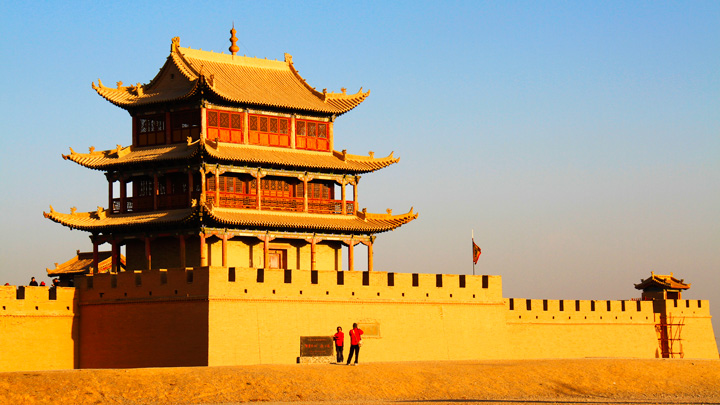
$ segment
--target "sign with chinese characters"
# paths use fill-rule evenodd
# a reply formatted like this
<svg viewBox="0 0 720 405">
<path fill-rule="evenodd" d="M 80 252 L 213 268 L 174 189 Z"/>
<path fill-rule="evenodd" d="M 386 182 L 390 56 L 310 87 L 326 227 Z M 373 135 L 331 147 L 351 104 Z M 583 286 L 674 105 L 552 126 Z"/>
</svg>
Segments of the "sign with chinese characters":
<svg viewBox="0 0 720 405">
<path fill-rule="evenodd" d="M 333 341 L 331 336 L 300 336 L 300 357 L 316 357 L 333 356 Z"/>
</svg>

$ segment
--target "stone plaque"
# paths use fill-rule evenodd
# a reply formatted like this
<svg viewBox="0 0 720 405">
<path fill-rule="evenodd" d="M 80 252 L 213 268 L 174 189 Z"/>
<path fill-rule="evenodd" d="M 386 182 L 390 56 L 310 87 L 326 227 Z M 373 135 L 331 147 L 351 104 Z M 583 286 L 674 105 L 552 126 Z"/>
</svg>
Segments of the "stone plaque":
<svg viewBox="0 0 720 405">
<path fill-rule="evenodd" d="M 300 336 L 300 357 L 316 357 L 333 356 L 333 341 L 331 336 Z"/>
</svg>

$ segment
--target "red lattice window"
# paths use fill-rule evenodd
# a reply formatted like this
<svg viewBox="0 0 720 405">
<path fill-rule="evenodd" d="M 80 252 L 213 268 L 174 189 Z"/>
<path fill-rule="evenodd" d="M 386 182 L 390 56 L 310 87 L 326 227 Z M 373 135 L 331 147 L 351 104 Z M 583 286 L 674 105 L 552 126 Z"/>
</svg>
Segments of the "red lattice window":
<svg viewBox="0 0 720 405">
<path fill-rule="evenodd" d="M 137 191 L 134 191 L 134 195 L 142 197 L 143 196 L 152 196 L 154 189 L 154 183 L 153 179 L 146 178 L 142 178 L 133 184 L 137 184 Z"/>
<path fill-rule="evenodd" d="M 308 199 L 324 200 L 333 199 L 334 197 L 334 189 L 330 183 L 318 183 L 308 182 Z"/>
<path fill-rule="evenodd" d="M 289 124 L 289 118 L 249 114 L 249 143 L 256 145 L 286 147 L 290 147 Z"/>
<path fill-rule="evenodd" d="M 239 143 L 243 143 L 242 125 L 244 113 L 240 113 L 208 109 L 206 112 L 206 120 L 208 139 L 213 140 L 218 139 L 223 142 Z"/>
<path fill-rule="evenodd" d="M 296 120 L 296 148 L 309 150 L 328 151 L 330 150 L 330 146 L 328 132 L 328 123 L 316 121 L 302 120 Z"/>
<path fill-rule="evenodd" d="M 162 113 L 158 115 L 143 117 L 137 117 L 136 123 L 137 127 L 137 146 L 146 146 L 157 145 L 166 143 L 165 134 L 165 117 Z"/>
<path fill-rule="evenodd" d="M 293 184 L 291 184 L 289 179 L 269 179 L 265 178 L 261 180 L 262 193 L 263 197 L 293 197 L 295 193 L 295 189 Z"/>
<path fill-rule="evenodd" d="M 182 111 L 171 113 L 172 143 L 179 143 L 186 142 L 188 137 L 193 141 L 199 139 L 201 124 L 200 110 L 192 110 L 188 111 Z"/>
</svg>

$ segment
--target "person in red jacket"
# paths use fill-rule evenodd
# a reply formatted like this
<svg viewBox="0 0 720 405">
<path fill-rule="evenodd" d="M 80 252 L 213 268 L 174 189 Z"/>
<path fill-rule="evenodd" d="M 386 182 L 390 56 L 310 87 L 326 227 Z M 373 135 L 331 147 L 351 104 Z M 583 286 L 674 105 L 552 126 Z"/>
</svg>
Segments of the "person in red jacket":
<svg viewBox="0 0 720 405">
<path fill-rule="evenodd" d="M 351 342 L 351 346 L 348 359 L 347 361 L 347 365 L 351 365 L 350 364 L 354 353 L 355 355 L 355 361 L 353 365 L 357 365 L 359 358 L 359 352 L 363 331 L 357 327 L 357 323 L 353 323 L 353 329 L 349 333 Z"/>
<path fill-rule="evenodd" d="M 336 353 L 336 359 L 337 363 L 342 363 L 344 359 L 343 352 L 344 338 L 344 334 L 341 327 L 339 325 L 337 328 L 337 333 L 333 335 L 333 339 L 335 343 Z"/>
</svg>

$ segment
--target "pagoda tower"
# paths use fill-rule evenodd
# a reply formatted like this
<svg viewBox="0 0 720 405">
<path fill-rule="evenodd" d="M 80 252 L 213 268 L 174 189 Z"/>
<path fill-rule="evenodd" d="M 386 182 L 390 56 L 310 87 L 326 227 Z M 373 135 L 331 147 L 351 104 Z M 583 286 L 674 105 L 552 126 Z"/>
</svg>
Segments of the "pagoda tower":
<svg viewBox="0 0 720 405">
<path fill-rule="evenodd" d="M 115 88 L 91 84 L 100 96 L 128 112 L 132 118 L 132 144 L 98 152 L 91 146 L 88 153 L 72 152 L 62 158 L 105 173 L 108 183 L 107 207 L 98 207 L 97 211 L 61 213 L 51 208 L 43 216 L 68 227 L 89 232 L 93 247 L 93 273 L 98 271 L 100 259 L 99 246 L 107 242 L 111 247 L 111 272 L 120 271 L 120 248 L 125 247 L 126 269 L 133 270 L 211 266 L 261 268 L 343 270 L 342 248 L 347 246 L 347 270 L 354 270 L 355 246 L 361 244 L 367 245 L 368 271 L 373 269 L 373 244 L 376 234 L 394 229 L 418 217 L 413 211 L 399 215 L 369 213 L 358 208 L 358 184 L 361 176 L 399 162 L 391 153 L 388 157 L 362 156 L 336 151 L 333 127 L 335 119 L 362 103 L 370 91 L 352 94 L 317 91 L 298 74 L 288 53 L 283 62 L 239 56 L 233 28 L 229 55 L 181 47 L 178 37 L 172 39 L 170 54 L 158 73 L 149 83 L 126 86 L 120 81 Z"/>
</svg>

